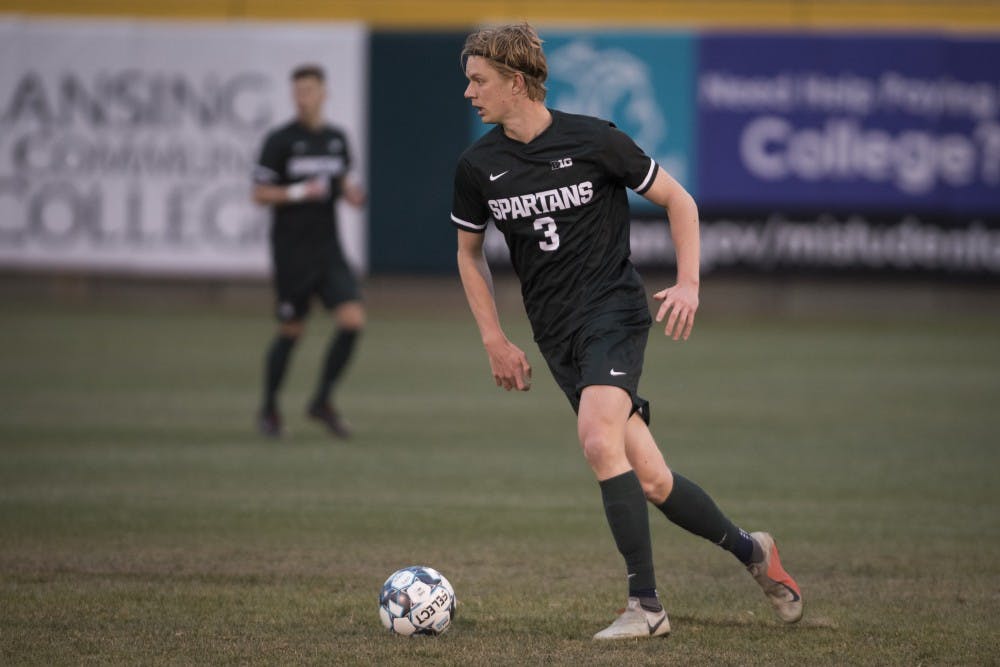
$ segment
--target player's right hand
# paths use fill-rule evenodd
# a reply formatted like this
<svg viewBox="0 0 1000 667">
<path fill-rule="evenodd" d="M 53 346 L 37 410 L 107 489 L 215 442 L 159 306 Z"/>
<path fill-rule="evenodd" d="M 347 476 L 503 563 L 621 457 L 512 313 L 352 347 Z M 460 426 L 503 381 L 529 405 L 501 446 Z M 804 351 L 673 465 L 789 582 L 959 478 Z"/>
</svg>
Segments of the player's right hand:
<svg viewBox="0 0 1000 667">
<path fill-rule="evenodd" d="M 532 371 L 531 367 L 524 352 L 508 340 L 504 340 L 486 345 L 492 373 L 497 386 L 509 391 L 513 389 L 520 391 L 530 391 Z"/>
<path fill-rule="evenodd" d="M 307 181 L 306 182 L 307 199 L 315 199 L 313 200 L 324 199 L 329 194 L 329 187 L 328 178 L 321 176 L 317 176 Z"/>
<path fill-rule="evenodd" d="M 318 176 L 308 180 L 296 183 L 287 187 L 286 192 L 286 197 L 289 202 L 297 202 L 321 200 L 328 196 L 329 190 L 329 185 L 326 178 Z"/>
<path fill-rule="evenodd" d="M 655 318 L 656 322 L 662 322 L 669 312 L 665 327 L 665 335 L 676 341 L 680 339 L 687 340 L 694 325 L 695 314 L 698 308 L 698 290 L 696 285 L 680 283 L 654 294 L 654 298 L 662 302 Z"/>
</svg>

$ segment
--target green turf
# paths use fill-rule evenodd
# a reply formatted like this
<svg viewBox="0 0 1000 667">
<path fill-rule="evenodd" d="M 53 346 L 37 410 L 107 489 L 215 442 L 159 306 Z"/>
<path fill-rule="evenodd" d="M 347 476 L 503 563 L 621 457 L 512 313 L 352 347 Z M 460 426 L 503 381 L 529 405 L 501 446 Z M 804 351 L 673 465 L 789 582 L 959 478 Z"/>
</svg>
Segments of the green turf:
<svg viewBox="0 0 1000 667">
<path fill-rule="evenodd" d="M 536 365 L 536 387 L 528 394 L 508 395 L 493 386 L 474 326 L 462 307 L 426 316 L 373 303 L 370 323 L 340 402 L 359 432 L 350 444 L 333 443 L 301 416 L 326 338 L 318 319 L 295 357 L 284 402 L 291 434 L 280 443 L 262 442 L 250 431 L 261 357 L 272 326 L 257 314 L 204 307 L 31 306 L 21 301 L 4 307 L 0 337 L 0 664 L 356 664 L 861 665 L 998 664 L 1000 601 L 1000 319 L 909 314 L 905 318 L 727 319 L 704 314 L 691 341 L 677 344 L 652 336 L 642 390 L 653 402 L 654 431 L 675 468 L 704 485 L 733 519 L 747 528 L 772 530 L 807 599 L 805 619 L 795 627 L 782 627 L 751 580 L 730 555 L 651 514 L 659 584 L 674 627 L 669 640 L 594 645 L 589 639 L 623 604 L 624 572 L 605 523 L 596 485 L 578 451 L 572 414 L 543 367 L 521 321 L 508 313 L 509 329 Z M 378 622 L 375 598 L 384 578 L 399 566 L 429 563 L 450 577 L 462 605 L 453 628 L 441 638 L 402 639 L 386 635 Z"/>
</svg>

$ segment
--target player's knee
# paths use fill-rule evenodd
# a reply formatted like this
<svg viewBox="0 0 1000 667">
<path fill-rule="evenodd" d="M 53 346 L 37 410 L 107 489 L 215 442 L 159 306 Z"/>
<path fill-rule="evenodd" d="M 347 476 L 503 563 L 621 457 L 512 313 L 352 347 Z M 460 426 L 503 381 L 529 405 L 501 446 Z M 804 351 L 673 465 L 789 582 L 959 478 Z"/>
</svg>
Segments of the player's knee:
<svg viewBox="0 0 1000 667">
<path fill-rule="evenodd" d="M 668 467 L 663 470 L 650 477 L 640 478 L 640 482 L 645 496 L 649 501 L 657 505 L 663 503 L 667 498 L 672 490 L 673 482 L 672 475 Z"/>
<path fill-rule="evenodd" d="M 351 302 L 342 305 L 335 309 L 334 316 L 337 327 L 342 330 L 362 331 L 366 324 L 366 313 L 364 307 L 359 303 L 355 302 Z"/>
<path fill-rule="evenodd" d="M 599 432 L 581 434 L 580 439 L 584 456 L 593 471 L 600 472 L 615 465 L 622 454 L 609 437 Z"/>
<path fill-rule="evenodd" d="M 360 332 L 364 329 L 366 322 L 364 315 L 356 318 L 342 319 L 336 319 L 336 325 L 339 330 L 346 331 Z"/>
<path fill-rule="evenodd" d="M 296 340 L 301 336 L 304 330 L 304 326 L 303 322 L 295 320 L 297 321 L 287 321 L 279 324 L 279 336 L 286 338 Z"/>
</svg>

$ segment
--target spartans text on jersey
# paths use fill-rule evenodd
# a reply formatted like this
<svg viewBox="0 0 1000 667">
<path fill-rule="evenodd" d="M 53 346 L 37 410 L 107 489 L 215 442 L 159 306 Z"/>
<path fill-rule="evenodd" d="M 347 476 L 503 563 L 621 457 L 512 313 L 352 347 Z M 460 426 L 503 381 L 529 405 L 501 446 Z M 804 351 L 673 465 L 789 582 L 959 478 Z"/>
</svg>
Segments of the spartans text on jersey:
<svg viewBox="0 0 1000 667">
<path fill-rule="evenodd" d="M 557 211 L 569 209 L 584 205 L 590 202 L 593 196 L 593 187 L 590 180 L 573 185 L 505 198 L 487 200 L 495 221 L 514 219 L 532 217 Z"/>
</svg>

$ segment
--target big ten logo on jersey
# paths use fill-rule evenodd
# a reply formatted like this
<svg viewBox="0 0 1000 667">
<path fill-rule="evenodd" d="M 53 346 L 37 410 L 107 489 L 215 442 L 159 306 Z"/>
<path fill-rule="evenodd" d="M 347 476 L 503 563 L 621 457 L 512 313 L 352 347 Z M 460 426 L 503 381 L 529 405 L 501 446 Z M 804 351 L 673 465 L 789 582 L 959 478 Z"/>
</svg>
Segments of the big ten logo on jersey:
<svg viewBox="0 0 1000 667">
<path fill-rule="evenodd" d="M 551 160 L 551 166 L 552 170 L 556 170 L 566 168 L 572 166 L 573 162 L 571 157 L 567 157 L 557 160 Z"/>
</svg>

